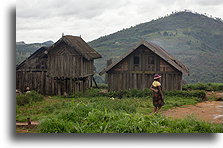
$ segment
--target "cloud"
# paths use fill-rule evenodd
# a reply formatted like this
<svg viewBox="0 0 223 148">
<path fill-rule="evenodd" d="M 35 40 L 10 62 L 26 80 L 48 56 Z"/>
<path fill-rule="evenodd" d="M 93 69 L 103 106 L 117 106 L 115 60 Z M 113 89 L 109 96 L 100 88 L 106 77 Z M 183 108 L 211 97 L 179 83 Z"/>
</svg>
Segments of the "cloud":
<svg viewBox="0 0 223 148">
<path fill-rule="evenodd" d="M 222 0 L 191 0 L 190 2 L 193 4 L 195 4 L 203 6 L 211 6 L 220 5 L 221 4 L 222 6 L 223 2 Z"/>
<path fill-rule="evenodd" d="M 17 4 L 17 17 L 34 18 L 44 18 L 64 16 L 75 16 L 81 18 L 91 18 L 101 14 L 102 13 L 107 10 L 115 9 L 116 8 L 126 4 L 127 0 L 119 0 L 114 2 L 116 3 L 112 3 L 112 1 L 102 0 L 65 0 L 67 1 L 61 0 L 32 0 L 34 1 L 26 0 L 19 0 Z"/>
<path fill-rule="evenodd" d="M 170 14 L 174 11 L 180 11 L 187 9 L 200 13 L 206 13 L 214 16 L 215 17 L 222 17 L 222 6 L 223 8 L 222 0 L 155 0 L 96 0 L 39 0 L 17 0 L 16 21 L 16 31 L 17 41 L 23 40 L 27 42 L 40 42 L 50 40 L 56 41 L 60 38 L 62 33 L 74 35 L 81 35 L 86 41 L 90 41 L 99 37 L 113 33 L 124 28 L 128 28 L 137 24 L 150 21 L 150 20 Z"/>
</svg>

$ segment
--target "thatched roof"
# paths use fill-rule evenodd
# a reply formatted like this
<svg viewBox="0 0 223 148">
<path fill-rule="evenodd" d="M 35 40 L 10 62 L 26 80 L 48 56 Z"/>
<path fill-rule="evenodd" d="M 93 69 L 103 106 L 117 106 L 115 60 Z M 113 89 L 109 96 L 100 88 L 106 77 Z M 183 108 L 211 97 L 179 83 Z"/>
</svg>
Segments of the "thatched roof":
<svg viewBox="0 0 223 148">
<path fill-rule="evenodd" d="M 101 55 L 92 48 L 80 37 L 76 36 L 66 35 L 59 39 L 56 43 L 49 47 L 42 47 L 37 50 L 21 63 L 15 68 L 18 69 L 22 67 L 25 63 L 34 58 L 37 56 L 42 56 L 46 55 L 51 51 L 49 50 L 53 50 L 54 47 L 62 42 L 64 42 L 69 46 L 70 46 L 72 50 L 74 50 L 80 54 L 82 56 L 88 60 L 92 60 L 94 59 L 101 58 Z"/>
<path fill-rule="evenodd" d="M 86 43 L 81 37 L 77 36 L 65 35 L 67 36 L 64 36 L 58 40 L 55 44 L 51 46 L 48 50 L 49 51 L 55 46 L 61 42 L 64 42 L 74 50 L 76 51 L 82 56 L 88 60 L 91 60 L 101 58 L 101 55 Z"/>
<path fill-rule="evenodd" d="M 139 46 L 143 45 L 149 49 L 160 57 L 168 63 L 174 67 L 178 70 L 182 72 L 182 73 L 189 74 L 189 69 L 179 61 L 174 58 L 173 56 L 168 53 L 162 48 L 160 46 L 156 45 L 153 43 L 143 40 L 141 41 L 137 44 L 137 45 L 124 55 L 120 57 L 117 61 L 114 62 L 110 65 L 100 72 L 100 75 L 104 74 L 104 73 L 109 71 L 110 70 L 116 65 L 119 63 L 129 55 L 136 50 Z"/>
</svg>

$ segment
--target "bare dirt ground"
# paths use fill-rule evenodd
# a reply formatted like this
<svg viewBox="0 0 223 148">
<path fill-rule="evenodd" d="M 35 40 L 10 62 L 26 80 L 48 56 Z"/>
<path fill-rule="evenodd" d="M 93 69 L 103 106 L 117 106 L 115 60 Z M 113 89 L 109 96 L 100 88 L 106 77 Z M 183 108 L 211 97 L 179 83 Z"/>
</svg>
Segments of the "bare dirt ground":
<svg viewBox="0 0 223 148">
<path fill-rule="evenodd" d="M 30 124 L 29 126 L 27 122 L 16 122 L 16 133 L 35 133 L 37 130 L 37 126 L 38 128 L 39 122 L 37 121 L 33 121 L 32 120 L 31 125 Z"/>
<path fill-rule="evenodd" d="M 223 123 L 223 101 L 205 101 L 194 105 L 187 105 L 179 107 L 174 108 L 166 111 L 163 111 L 162 114 L 168 117 L 177 118 L 184 118 L 190 115 L 194 116 L 196 119 L 206 121 L 212 123 Z M 207 92 L 207 97 L 214 96 L 218 98 L 218 99 L 222 99 L 223 95 L 223 92 Z"/>
<path fill-rule="evenodd" d="M 163 111 L 162 114 L 168 117 L 177 118 L 184 118 L 190 115 L 193 115 L 196 119 L 205 121 L 213 123 L 223 123 L 223 102 L 221 101 L 204 101 L 206 102 L 202 102 L 195 105 L 186 105 L 181 107 L 177 107 L 166 111 Z"/>
<path fill-rule="evenodd" d="M 209 91 L 210 92 L 206 92 L 207 99 L 208 98 L 212 98 L 210 97 L 218 98 L 218 100 L 222 100 L 223 98 L 223 92 L 219 92 Z"/>
</svg>

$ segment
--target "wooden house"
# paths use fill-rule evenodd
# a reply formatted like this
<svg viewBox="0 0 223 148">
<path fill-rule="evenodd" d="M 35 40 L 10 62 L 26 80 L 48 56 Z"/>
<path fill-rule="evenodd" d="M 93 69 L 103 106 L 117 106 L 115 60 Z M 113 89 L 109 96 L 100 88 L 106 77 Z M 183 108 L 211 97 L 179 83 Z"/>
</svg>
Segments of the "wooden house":
<svg viewBox="0 0 223 148">
<path fill-rule="evenodd" d="M 123 56 L 119 58 L 119 59 L 108 66 L 100 72 L 100 75 L 106 73 L 106 80 L 108 84 L 109 91 L 113 91 L 129 89 L 139 89 L 143 90 L 150 87 L 152 82 L 153 82 L 153 78 L 154 74 L 158 73 L 162 76 L 161 81 L 162 86 L 163 90 L 182 90 L 182 77 L 183 73 L 189 74 L 188 68 L 181 63 L 163 49 L 157 45 L 153 44 L 153 43 L 142 40 L 136 46 Z"/>
<path fill-rule="evenodd" d="M 101 55 L 88 45 L 81 37 L 75 36 L 66 35 L 59 39 L 56 43 L 49 47 L 42 47 L 35 52 L 29 57 L 19 65 L 16 68 L 16 89 L 21 89 L 19 90 L 24 91 L 26 87 L 30 87 L 31 90 L 35 90 L 42 94 L 55 95 L 60 95 L 83 91 L 92 86 L 92 80 L 94 73 L 94 59 L 101 58 Z"/>
</svg>

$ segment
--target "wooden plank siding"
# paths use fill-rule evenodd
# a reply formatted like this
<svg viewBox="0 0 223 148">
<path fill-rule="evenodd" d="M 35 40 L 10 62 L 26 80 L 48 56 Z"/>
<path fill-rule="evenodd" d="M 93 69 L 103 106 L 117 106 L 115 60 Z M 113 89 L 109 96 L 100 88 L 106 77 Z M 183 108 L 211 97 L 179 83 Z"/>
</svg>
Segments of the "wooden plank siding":
<svg viewBox="0 0 223 148">
<path fill-rule="evenodd" d="M 90 77 L 90 79 L 86 78 L 82 80 L 65 78 L 66 79 L 58 79 L 47 76 L 47 72 L 43 72 L 21 71 L 17 71 L 16 74 L 16 88 L 21 90 L 23 92 L 25 91 L 26 87 L 30 87 L 31 90 L 35 90 L 41 94 L 54 95 L 54 94 L 63 95 L 64 92 L 69 93 L 74 93 L 80 91 L 85 91 L 86 89 L 91 87 L 91 78 L 92 76 L 88 76 Z"/>
<path fill-rule="evenodd" d="M 94 50 L 82 39 L 80 37 L 67 35 L 69 36 L 64 36 L 56 42 L 56 43 L 49 47 L 42 47 L 35 52 L 28 58 L 16 67 L 16 88 L 24 92 L 26 87 L 30 87 L 31 90 L 35 90 L 42 94 L 51 95 L 63 95 L 65 92 L 69 94 L 77 92 L 84 92 L 88 88 L 92 87 L 92 80 L 94 73 L 94 59 L 101 58 L 101 55 Z"/>
<path fill-rule="evenodd" d="M 161 74 L 162 78 L 161 77 L 161 82 L 163 90 L 178 90 L 182 89 L 182 83 L 181 85 L 182 76 L 182 72 L 179 71 L 175 68 L 169 64 L 157 55 L 143 46 L 139 46 L 139 48 L 129 55 L 119 63 L 112 68 L 112 69 L 107 72 L 107 80 L 109 88 L 109 91 L 115 91 L 129 89 L 139 89 L 143 90 L 150 87 L 150 86 L 153 81 L 153 76 L 156 72 L 157 73 Z M 139 63 L 138 65 L 134 65 L 134 56 L 139 56 Z M 149 57 L 150 57 L 154 58 L 154 62 L 150 60 L 151 63 L 149 63 Z"/>
<path fill-rule="evenodd" d="M 109 91 L 114 91 L 130 89 L 139 89 L 143 90 L 150 87 L 153 81 L 153 74 L 138 74 L 124 73 L 118 72 L 120 73 L 109 73 L 108 76 L 108 81 Z M 182 88 L 181 82 L 182 76 L 179 74 L 162 74 L 162 77 L 161 82 L 163 90 L 181 90 Z M 172 83 L 167 83 L 170 82 Z"/>
<path fill-rule="evenodd" d="M 56 57 L 50 59 L 53 59 L 55 63 L 54 64 L 49 64 L 49 67 L 55 69 L 52 73 L 47 72 L 46 70 L 36 69 L 20 69 L 16 71 L 16 88 L 21 90 L 23 93 L 27 87 L 29 86 L 31 90 L 35 90 L 42 94 L 53 95 L 57 94 L 58 95 L 63 95 L 64 92 L 69 93 L 74 93 L 80 91 L 84 91 L 92 86 L 92 82 L 88 82 L 92 80 L 93 72 L 93 61 L 86 61 L 85 67 L 81 69 L 83 69 L 83 75 L 81 76 L 77 69 L 73 68 L 67 68 L 66 65 L 66 60 L 61 59 L 56 56 Z M 59 65 L 59 60 L 63 61 L 65 66 Z M 64 70 L 64 73 L 60 72 L 58 72 L 60 68 Z M 76 59 L 72 57 L 66 59 L 71 60 Z M 70 75 L 73 71 L 74 75 Z M 53 73 L 54 75 L 51 74 Z"/>
<path fill-rule="evenodd" d="M 48 71 L 48 75 L 54 77 L 70 77 L 72 78 L 83 77 L 94 74 L 93 73 L 93 60 L 87 60 L 77 53 L 76 54 L 73 50 L 71 54 L 69 51 L 71 50 L 69 46 L 63 44 L 61 45 L 54 48 L 56 48 L 53 52 L 48 54 L 48 63 L 49 67 Z"/>
</svg>

